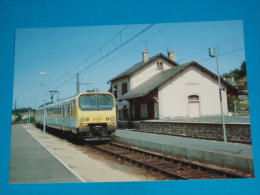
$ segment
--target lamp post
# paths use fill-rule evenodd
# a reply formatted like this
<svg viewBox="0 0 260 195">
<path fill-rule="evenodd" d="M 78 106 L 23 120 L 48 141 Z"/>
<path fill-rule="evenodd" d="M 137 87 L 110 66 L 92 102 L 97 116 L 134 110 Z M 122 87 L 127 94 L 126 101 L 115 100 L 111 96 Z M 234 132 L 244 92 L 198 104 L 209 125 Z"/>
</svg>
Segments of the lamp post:
<svg viewBox="0 0 260 195">
<path fill-rule="evenodd" d="M 46 107 L 45 109 L 46 101 L 46 76 L 47 74 L 43 72 L 40 72 L 41 75 L 44 75 L 44 115 L 43 119 L 44 117 L 43 121 L 44 119 L 43 124 L 43 139 L 47 138 L 46 137 L 46 121 L 45 123 L 46 117 Z"/>
<path fill-rule="evenodd" d="M 29 118 L 28 119 L 29 112 L 29 101 L 25 101 L 27 102 L 27 111 L 26 116 L 27 122 L 27 126 L 29 126 L 29 123 L 28 125 L 29 121 L 28 122 Z"/>
<path fill-rule="evenodd" d="M 29 122 L 28 126 L 30 127 L 30 106 L 31 96 L 32 95 L 28 94 L 29 98 L 28 109 L 29 115 L 28 124 Z"/>
<path fill-rule="evenodd" d="M 223 132 L 224 142 L 226 143 L 227 141 L 226 134 L 225 121 L 223 111 L 223 105 L 222 96 L 221 89 L 222 91 L 221 86 L 219 73 L 218 60 L 218 48 L 209 48 L 209 56 L 212 57 L 216 57 L 217 72 L 218 78 L 218 82 L 219 90 L 220 100 L 221 114 L 222 122 Z"/>
</svg>

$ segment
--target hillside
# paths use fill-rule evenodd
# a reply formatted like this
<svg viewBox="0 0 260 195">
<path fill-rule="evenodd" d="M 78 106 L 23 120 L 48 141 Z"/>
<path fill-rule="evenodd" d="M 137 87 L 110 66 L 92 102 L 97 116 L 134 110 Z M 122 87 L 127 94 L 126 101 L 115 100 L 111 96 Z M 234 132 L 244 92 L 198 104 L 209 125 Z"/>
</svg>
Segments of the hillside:
<svg viewBox="0 0 260 195">
<path fill-rule="evenodd" d="M 245 75 L 245 77 L 235 80 L 238 85 L 239 89 L 243 90 L 247 90 L 248 89 L 247 86 L 247 78 Z"/>
<path fill-rule="evenodd" d="M 246 67 L 246 63 L 245 61 L 241 64 L 240 68 L 235 69 L 231 71 L 229 72 L 231 73 L 225 73 L 221 76 L 223 77 L 228 78 L 234 78 L 234 81 L 238 84 L 238 88 L 242 90 L 247 90 L 247 84 Z"/>
<path fill-rule="evenodd" d="M 247 84 L 246 67 L 246 63 L 245 61 L 241 64 L 240 68 L 235 69 L 229 73 L 226 73 L 222 75 L 223 77 L 228 78 L 233 78 L 234 80 L 237 84 L 239 89 L 242 90 L 248 90 Z M 229 97 L 228 98 L 228 110 L 231 112 L 244 111 L 242 112 L 250 110 L 249 109 L 248 97 L 235 96 L 231 96 Z M 249 114 L 248 112 L 247 115 Z"/>
</svg>

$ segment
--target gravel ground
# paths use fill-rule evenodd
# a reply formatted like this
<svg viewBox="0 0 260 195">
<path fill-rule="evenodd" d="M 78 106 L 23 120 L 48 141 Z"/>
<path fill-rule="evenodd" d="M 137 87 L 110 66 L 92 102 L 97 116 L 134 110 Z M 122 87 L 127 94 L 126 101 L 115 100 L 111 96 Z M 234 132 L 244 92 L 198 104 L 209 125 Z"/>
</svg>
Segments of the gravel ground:
<svg viewBox="0 0 260 195">
<path fill-rule="evenodd" d="M 54 136 L 50 134 L 46 133 L 46 139 L 42 139 L 42 131 L 34 127 L 29 128 L 25 125 L 27 132 L 31 134 L 34 138 L 46 148 L 58 159 L 71 169 L 74 173 L 76 175 L 87 182 L 117 182 L 140 181 L 145 181 L 150 180 L 141 174 L 139 169 L 127 166 L 123 164 L 115 164 L 110 160 L 106 160 L 104 156 L 97 155 L 90 151 L 82 150 L 82 146 L 73 144 L 64 139 Z"/>
</svg>

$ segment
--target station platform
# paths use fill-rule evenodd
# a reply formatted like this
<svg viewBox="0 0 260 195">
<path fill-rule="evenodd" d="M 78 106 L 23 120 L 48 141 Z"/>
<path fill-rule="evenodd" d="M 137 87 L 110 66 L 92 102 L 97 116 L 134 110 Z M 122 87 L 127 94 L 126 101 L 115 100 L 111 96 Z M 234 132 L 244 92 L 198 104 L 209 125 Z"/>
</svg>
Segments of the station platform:
<svg viewBox="0 0 260 195">
<path fill-rule="evenodd" d="M 11 157 L 10 161 L 9 184 L 35 183 L 79 183 L 83 182 L 81 178 L 78 177 L 74 174 L 67 168 L 57 159 L 45 148 L 28 133 L 23 127 L 23 124 L 12 125 Z"/>
<path fill-rule="evenodd" d="M 252 146 L 243 144 L 232 143 L 228 143 L 187 138 L 171 136 L 154 134 L 145 133 L 128 130 L 117 130 L 113 137 L 113 141 L 123 144 L 131 146 L 135 146 L 142 149 L 160 153 L 164 155 L 169 155 L 174 157 L 181 158 L 189 160 L 196 161 L 203 163 L 211 164 L 223 167 L 234 169 L 245 173 L 254 174 L 253 158 L 252 151 Z"/>
</svg>

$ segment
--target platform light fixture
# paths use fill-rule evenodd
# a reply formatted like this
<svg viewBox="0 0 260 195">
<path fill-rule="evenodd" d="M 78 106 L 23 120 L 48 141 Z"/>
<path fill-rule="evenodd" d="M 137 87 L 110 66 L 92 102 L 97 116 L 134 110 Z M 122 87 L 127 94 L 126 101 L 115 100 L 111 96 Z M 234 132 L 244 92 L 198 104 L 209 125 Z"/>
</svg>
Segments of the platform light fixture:
<svg viewBox="0 0 260 195">
<path fill-rule="evenodd" d="M 209 56 L 212 57 L 216 57 L 217 73 L 218 77 L 218 81 L 219 91 L 220 99 L 221 115 L 222 121 L 223 133 L 224 141 L 226 144 L 227 140 L 226 133 L 225 122 L 223 110 L 223 105 L 222 96 L 221 89 L 222 91 L 220 80 L 219 70 L 218 61 L 218 48 L 209 48 Z"/>
<path fill-rule="evenodd" d="M 43 119 L 44 117 L 43 126 L 43 139 L 47 138 L 46 137 L 46 107 L 45 109 L 46 103 L 46 77 L 47 73 L 41 72 L 39 73 L 42 75 L 44 75 L 44 115 Z"/>
</svg>

